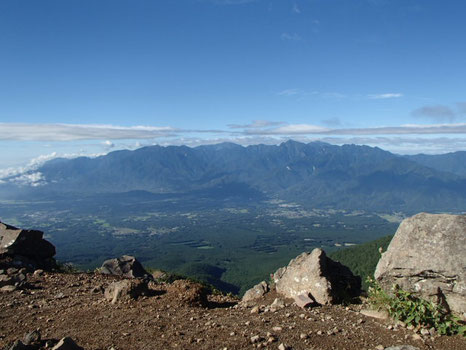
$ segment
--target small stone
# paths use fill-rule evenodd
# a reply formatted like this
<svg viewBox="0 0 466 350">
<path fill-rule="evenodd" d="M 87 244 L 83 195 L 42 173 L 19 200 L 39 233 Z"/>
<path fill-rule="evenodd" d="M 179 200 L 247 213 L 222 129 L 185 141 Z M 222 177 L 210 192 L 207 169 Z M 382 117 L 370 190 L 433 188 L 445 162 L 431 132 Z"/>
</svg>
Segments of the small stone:
<svg viewBox="0 0 466 350">
<path fill-rule="evenodd" d="M 103 287 L 101 286 L 94 286 L 91 291 L 93 293 L 100 293 L 104 291 Z"/>
<path fill-rule="evenodd" d="M 278 326 L 276 326 L 272 328 L 273 331 L 278 332 L 282 331 L 282 327 Z"/>
<path fill-rule="evenodd" d="M 7 272 L 8 276 L 9 274 L 10 276 L 15 274 L 18 273 L 18 269 L 16 268 L 8 268 L 6 272 Z"/>
<path fill-rule="evenodd" d="M 250 321 L 246 321 L 244 324 L 247 326 L 251 325 L 250 324 Z"/>
<path fill-rule="evenodd" d="M 5 286 L 4 286 L 0 288 L 0 292 L 12 292 L 16 290 L 17 288 L 16 286 L 12 285 L 7 285 Z"/>
<path fill-rule="evenodd" d="M 69 337 L 64 337 L 66 338 L 62 338 L 52 349 L 53 350 L 84 350 L 84 349 L 76 344 L 73 339 Z"/>
<path fill-rule="evenodd" d="M 61 299 L 65 298 L 65 297 L 64 293 L 61 292 L 57 294 L 53 297 L 56 299 Z"/>
<path fill-rule="evenodd" d="M 301 308 L 305 308 L 313 304 L 315 302 L 306 294 L 301 294 L 294 297 L 294 300 L 297 306 Z"/>
<path fill-rule="evenodd" d="M 385 349 L 383 345 L 378 345 L 374 348 L 377 350 L 384 350 Z"/>
<path fill-rule="evenodd" d="M 308 337 L 308 335 L 304 333 L 301 333 L 300 335 L 300 339 L 307 339 Z"/>
<path fill-rule="evenodd" d="M 271 312 L 275 312 L 279 310 L 279 309 L 283 309 L 285 306 L 285 304 L 283 300 L 279 298 L 275 298 L 273 303 L 270 306 L 270 310 Z"/>
<path fill-rule="evenodd" d="M 323 333 L 320 329 L 318 332 L 317 330 L 317 335 L 322 335 Z"/>
<path fill-rule="evenodd" d="M 33 275 L 36 276 L 42 276 L 44 274 L 44 270 L 40 269 L 38 269 L 34 271 Z"/>
<path fill-rule="evenodd" d="M 28 333 L 24 336 L 23 340 L 25 345 L 30 345 L 34 343 L 40 342 L 41 338 L 41 335 L 38 329 Z"/>
<path fill-rule="evenodd" d="M 428 330 L 424 328 L 420 330 L 421 335 L 425 336 L 430 335 L 429 330 Z"/>
<path fill-rule="evenodd" d="M 252 314 L 258 314 L 260 310 L 259 307 L 260 306 L 256 306 L 252 308 L 250 312 Z"/>
<path fill-rule="evenodd" d="M 254 344 L 260 341 L 260 336 L 258 335 L 254 335 L 256 336 L 252 336 L 250 339 L 251 343 Z"/>
<path fill-rule="evenodd" d="M 422 340 L 422 339 L 421 335 L 417 334 L 413 334 L 412 337 L 413 340 Z"/>
<path fill-rule="evenodd" d="M 409 345 L 400 345 L 398 346 L 393 346 L 385 348 L 385 350 L 419 350 L 419 348 Z"/>
<path fill-rule="evenodd" d="M 364 309 L 360 311 L 360 313 L 366 316 L 378 319 L 385 320 L 389 318 L 388 312 L 384 311 L 379 311 L 368 309 Z"/>
</svg>

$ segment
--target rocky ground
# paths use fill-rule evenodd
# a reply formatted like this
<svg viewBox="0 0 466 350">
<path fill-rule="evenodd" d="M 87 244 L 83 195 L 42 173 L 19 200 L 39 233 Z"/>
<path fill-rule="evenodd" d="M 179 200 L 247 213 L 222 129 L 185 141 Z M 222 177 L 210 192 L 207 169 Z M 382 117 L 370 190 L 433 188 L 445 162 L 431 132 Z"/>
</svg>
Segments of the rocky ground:
<svg viewBox="0 0 466 350">
<path fill-rule="evenodd" d="M 209 295 L 207 307 L 194 306 L 196 297 L 188 294 L 193 290 L 188 282 L 178 282 L 173 285 L 151 283 L 152 295 L 133 300 L 123 300 L 112 305 L 104 296 L 104 289 L 119 277 L 92 274 L 26 273 L 28 288 L 0 291 L 0 348 L 8 349 L 15 340 L 23 338 L 26 333 L 39 329 L 43 340 L 51 339 L 56 340 L 69 336 L 85 349 L 117 350 L 170 349 L 352 349 L 383 349 L 387 347 L 405 344 L 421 349 L 466 349 L 466 338 L 455 336 L 450 337 L 442 336 L 421 335 L 403 327 L 395 326 L 393 322 L 371 318 L 360 314 L 361 305 L 315 307 L 304 310 L 292 304 L 291 300 L 285 302 L 285 307 L 272 312 L 268 306 L 272 304 L 277 296 L 273 291 L 256 302 L 257 307 L 241 307 L 237 305 L 238 300 L 231 297 Z"/>
</svg>

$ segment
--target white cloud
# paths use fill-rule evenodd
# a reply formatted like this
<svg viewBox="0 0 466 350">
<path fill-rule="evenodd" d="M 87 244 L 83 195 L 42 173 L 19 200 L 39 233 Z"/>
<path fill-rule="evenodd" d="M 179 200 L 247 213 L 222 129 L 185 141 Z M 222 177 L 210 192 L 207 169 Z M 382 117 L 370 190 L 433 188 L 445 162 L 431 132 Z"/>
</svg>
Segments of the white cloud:
<svg viewBox="0 0 466 350">
<path fill-rule="evenodd" d="M 0 169 L 0 180 L 4 180 L 13 177 L 18 176 L 24 173 L 36 170 L 38 167 L 47 161 L 53 159 L 57 157 L 57 153 L 54 152 L 47 155 L 41 155 L 38 157 L 31 159 L 27 165 L 20 167 L 11 167 L 4 169 Z"/>
<path fill-rule="evenodd" d="M 301 14 L 301 11 L 297 3 L 293 3 L 292 12 L 296 14 Z"/>
<path fill-rule="evenodd" d="M 7 141 L 28 141 L 32 140 L 49 141 L 72 141 L 99 139 L 107 140 L 101 143 L 107 150 L 117 148 L 112 140 L 124 139 L 133 140 L 132 145 L 124 148 L 134 148 L 134 141 L 141 140 L 152 141 L 147 144 L 151 144 L 156 140 L 175 142 L 174 140 L 182 139 L 185 134 L 210 134 L 214 137 L 220 134 L 228 134 L 232 135 L 232 130 L 211 130 L 177 129 L 170 127 L 140 126 L 132 126 L 126 127 L 102 125 L 78 125 L 56 124 L 16 124 L 0 123 L 0 140 Z M 387 126 L 364 128 L 349 128 L 337 127 L 339 123 L 334 123 L 332 128 L 309 124 L 289 124 L 279 121 L 256 120 L 248 124 L 228 124 L 229 129 L 237 129 L 233 134 L 254 135 L 303 135 L 307 134 L 324 135 L 375 135 L 390 134 L 394 135 L 401 134 L 466 134 L 466 123 L 446 124 L 409 124 L 397 126 Z M 293 94 L 295 89 L 281 91 L 281 94 Z M 70 156 L 87 155 L 74 152 Z M 43 157 L 57 157 L 54 153 Z M 327 120 L 326 125 L 332 125 Z M 34 161 L 42 162 L 39 158 Z M 59 155 L 64 158 L 68 155 Z"/>
<path fill-rule="evenodd" d="M 84 154 L 84 152 L 63 154 L 54 152 L 46 155 L 41 155 L 30 160 L 29 163 L 23 166 L 0 169 L 0 183 L 5 183 L 10 182 L 20 184 L 30 184 L 36 186 L 46 183 L 40 172 L 36 172 L 38 168 L 48 161 L 57 158 L 76 158 L 84 155 L 91 158 L 107 154 L 108 153 L 90 154 Z"/>
<path fill-rule="evenodd" d="M 285 33 L 287 32 L 280 34 L 280 38 L 283 40 L 290 41 L 301 41 L 302 39 L 302 37 L 296 33 Z"/>
<path fill-rule="evenodd" d="M 45 178 L 43 177 L 42 173 L 38 172 L 34 172 L 36 173 L 22 174 L 13 178 L 9 181 L 18 185 L 37 187 L 46 184 Z"/>
<path fill-rule="evenodd" d="M 115 145 L 112 141 L 108 140 L 105 140 L 107 141 L 102 142 L 103 146 L 107 149 L 110 149 L 115 147 Z"/>
<path fill-rule="evenodd" d="M 303 94 L 303 92 L 301 90 L 294 88 L 290 89 L 286 89 L 281 91 L 277 93 L 277 95 L 284 96 L 293 96 Z"/>
<path fill-rule="evenodd" d="M 381 94 L 370 94 L 369 93 L 368 98 L 373 99 L 388 99 L 404 97 L 402 93 L 383 93 Z"/>
<path fill-rule="evenodd" d="M 310 92 L 295 88 L 289 88 L 291 89 L 286 89 L 281 91 L 277 93 L 276 94 L 280 96 L 292 97 L 293 96 L 297 97 L 301 99 L 305 97 L 317 97 L 327 99 L 339 99 L 348 98 L 349 96 L 345 94 L 337 92 L 328 92 L 312 91 Z"/>
<path fill-rule="evenodd" d="M 168 136 L 175 133 L 175 129 L 171 127 L 141 126 L 131 126 L 127 127 L 121 126 L 90 124 L 38 124 L 16 123 L 0 123 L 0 140 L 41 141 L 64 141 L 93 140 L 106 139 L 110 140 L 123 139 L 147 139 Z"/>
<path fill-rule="evenodd" d="M 363 128 L 326 128 L 314 125 L 304 124 L 291 124 L 283 127 L 262 129 L 253 129 L 243 130 L 244 134 L 271 135 L 401 135 L 432 134 L 466 134 L 466 123 L 461 123 L 457 124 L 445 124 L 419 125 L 415 124 L 398 126 Z"/>
<path fill-rule="evenodd" d="M 282 135 L 305 134 L 318 134 L 327 132 L 329 129 L 323 127 L 307 124 L 289 124 L 291 125 L 281 126 L 283 127 L 265 129 L 255 130 L 245 130 L 244 133 L 247 134 L 270 135 Z"/>
<path fill-rule="evenodd" d="M 254 129 L 280 125 L 287 124 L 284 122 L 280 122 L 282 121 L 276 122 L 272 121 L 260 120 L 256 120 L 249 124 L 230 124 L 226 125 L 230 128 L 235 129 Z"/>
</svg>

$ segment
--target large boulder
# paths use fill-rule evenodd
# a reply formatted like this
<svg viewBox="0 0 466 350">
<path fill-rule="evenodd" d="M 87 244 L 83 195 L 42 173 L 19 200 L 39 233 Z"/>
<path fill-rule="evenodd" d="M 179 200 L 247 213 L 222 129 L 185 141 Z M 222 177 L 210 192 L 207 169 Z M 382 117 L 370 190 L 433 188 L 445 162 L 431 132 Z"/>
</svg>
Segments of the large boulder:
<svg viewBox="0 0 466 350">
<path fill-rule="evenodd" d="M 405 290 L 418 293 L 421 297 L 441 303 L 452 310 L 462 314 L 466 313 L 466 215 L 429 214 L 421 213 L 402 221 L 388 248 L 379 261 L 374 276 L 384 289 L 389 290 L 395 284 Z"/>
<path fill-rule="evenodd" d="M 107 260 L 103 263 L 102 267 L 98 270 L 103 274 L 107 274 L 121 276 L 127 278 L 146 278 L 151 279 L 151 275 L 146 271 L 138 260 L 134 256 L 124 255 L 122 257 Z"/>
<path fill-rule="evenodd" d="M 14 265 L 26 267 L 30 269 L 44 268 L 49 269 L 55 267 L 55 262 L 53 258 L 56 252 L 54 245 L 43 238 L 43 232 L 36 230 L 29 230 L 19 229 L 13 226 L 0 222 L 0 260 L 4 262 L 9 262 L 5 265 Z"/>
<path fill-rule="evenodd" d="M 247 302 L 255 300 L 260 298 L 264 295 L 269 291 L 269 287 L 267 283 L 264 281 L 261 282 L 245 292 L 244 296 L 242 298 L 242 302 Z"/>
<path fill-rule="evenodd" d="M 361 282 L 360 278 L 353 275 L 349 268 L 328 258 L 323 250 L 316 248 L 310 253 L 306 252 L 291 260 L 287 267 L 281 268 L 274 274 L 274 280 L 277 292 L 286 297 L 297 299 L 301 296 L 309 297 L 319 304 L 334 304 L 339 303 L 357 296 L 360 294 Z"/>
</svg>

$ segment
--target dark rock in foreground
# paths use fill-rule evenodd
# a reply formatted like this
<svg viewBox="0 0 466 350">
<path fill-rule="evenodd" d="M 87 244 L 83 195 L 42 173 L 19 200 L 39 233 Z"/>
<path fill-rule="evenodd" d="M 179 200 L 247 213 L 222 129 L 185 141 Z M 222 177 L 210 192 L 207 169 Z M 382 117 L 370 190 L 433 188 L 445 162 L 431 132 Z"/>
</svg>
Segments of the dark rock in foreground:
<svg viewBox="0 0 466 350">
<path fill-rule="evenodd" d="M 388 248 L 387 252 L 383 253 L 375 272 L 375 277 L 388 292 L 394 283 L 399 285 L 402 289 L 417 293 L 422 297 L 442 303 L 453 311 L 463 314 L 466 314 L 466 215 L 456 215 L 420 213 L 403 221 L 400 225 Z"/>
<path fill-rule="evenodd" d="M 30 270 L 34 270 L 40 268 L 49 270 L 57 266 L 53 257 L 56 252 L 54 246 L 49 242 L 43 238 L 43 232 L 36 230 L 26 230 L 17 228 L 0 222 L 0 264 L 8 266 L 26 267 Z"/>
<path fill-rule="evenodd" d="M 349 268 L 328 258 L 323 250 L 316 248 L 310 253 L 303 253 L 294 259 L 290 261 L 287 267 L 281 268 L 275 272 L 274 277 L 277 292 L 283 296 L 295 299 L 302 295 L 309 297 L 319 304 L 336 304 L 360 295 L 361 287 L 361 281 L 359 277 L 353 275 Z"/>
</svg>

